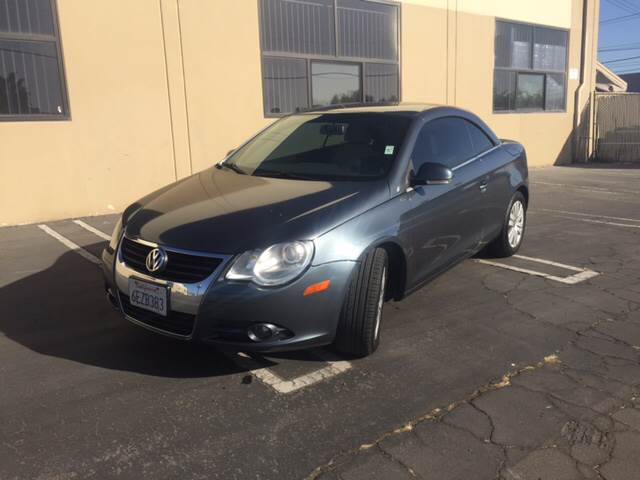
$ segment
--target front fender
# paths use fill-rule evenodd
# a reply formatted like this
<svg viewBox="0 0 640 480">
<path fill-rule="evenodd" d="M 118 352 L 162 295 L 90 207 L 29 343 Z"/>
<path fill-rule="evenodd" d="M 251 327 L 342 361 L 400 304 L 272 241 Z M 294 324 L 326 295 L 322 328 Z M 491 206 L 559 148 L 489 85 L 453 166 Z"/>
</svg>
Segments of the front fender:
<svg viewBox="0 0 640 480">
<path fill-rule="evenodd" d="M 354 218 L 327 232 L 315 239 L 316 253 L 313 263 L 315 265 L 339 261 L 358 261 L 368 249 L 384 243 L 396 243 L 407 254 L 406 246 L 400 234 L 401 230 L 402 216 L 407 205 L 404 196 L 400 195 Z"/>
</svg>

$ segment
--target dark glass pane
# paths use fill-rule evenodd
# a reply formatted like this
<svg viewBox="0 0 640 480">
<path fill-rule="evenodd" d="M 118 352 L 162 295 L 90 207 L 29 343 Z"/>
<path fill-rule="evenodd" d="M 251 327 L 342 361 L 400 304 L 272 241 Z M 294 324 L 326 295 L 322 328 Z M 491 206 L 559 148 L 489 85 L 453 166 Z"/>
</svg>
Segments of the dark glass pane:
<svg viewBox="0 0 640 480">
<path fill-rule="evenodd" d="M 546 81 L 545 110 L 564 110 L 565 106 L 565 74 L 547 74 Z"/>
<path fill-rule="evenodd" d="M 478 155 L 490 149 L 494 146 L 493 142 L 490 139 L 479 127 L 469 122 L 466 122 L 468 131 L 471 138 L 473 149 L 474 155 Z"/>
<path fill-rule="evenodd" d="M 454 167 L 474 156 L 474 150 L 467 129 L 465 120 L 453 117 L 448 117 L 431 121 L 424 126 L 417 138 L 412 155 L 414 170 L 417 171 L 422 164 L 426 162 L 440 163 L 450 168 Z"/>
<path fill-rule="evenodd" d="M 336 63 L 313 62 L 311 67 L 312 83 L 312 102 L 313 106 L 318 106 L 334 104 L 351 103 L 362 102 L 362 94 L 360 86 L 360 65 Z"/>
<path fill-rule="evenodd" d="M 412 120 L 409 116 L 388 112 L 364 113 L 308 113 L 290 116 L 276 122 L 239 149 L 227 160 L 248 174 L 259 176 L 319 180 L 368 180 L 385 176 L 391 168 L 399 152 Z"/>
<path fill-rule="evenodd" d="M 530 26 L 499 21 L 496 24 L 495 51 L 495 66 L 500 67 L 519 68 L 523 68 L 527 69 L 531 68 L 531 59 L 532 27 Z"/>
<path fill-rule="evenodd" d="M 64 114 L 60 76 L 58 65 L 56 45 L 52 42 L 29 42 L 0 40 L 0 114 L 7 115 Z"/>
<path fill-rule="evenodd" d="M 53 18 L 50 0 L 0 0 L 0 32 L 11 33 L 54 35 Z"/>
<path fill-rule="evenodd" d="M 370 63 L 365 65 L 364 91 L 365 89 L 365 102 L 394 102 L 399 100 L 399 91 L 398 64 L 372 64 Z"/>
<path fill-rule="evenodd" d="M 516 109 L 543 109 L 544 85 L 544 75 L 536 74 L 518 74 L 516 100 Z"/>
<path fill-rule="evenodd" d="M 338 0 L 338 30 L 339 34 L 338 55 L 348 57 L 371 58 L 389 60 L 398 60 L 398 6 L 377 3 L 360 0 Z"/>
<path fill-rule="evenodd" d="M 308 108 L 308 101 L 306 61 L 301 59 L 289 59 L 264 57 L 263 62 L 263 91 L 265 114 L 272 114 L 289 113 Z"/>
<path fill-rule="evenodd" d="M 567 46 L 567 32 L 554 29 L 536 27 L 534 30 L 534 37 L 533 68 L 537 70 L 551 70 L 564 71 L 566 66 Z"/>
<path fill-rule="evenodd" d="M 333 0 L 261 0 L 261 40 L 263 52 L 281 52 L 323 55 L 335 55 L 334 13 Z"/>
<path fill-rule="evenodd" d="M 505 111 L 514 110 L 515 108 L 516 73 L 509 71 L 495 70 L 494 75 L 494 111 Z"/>
</svg>

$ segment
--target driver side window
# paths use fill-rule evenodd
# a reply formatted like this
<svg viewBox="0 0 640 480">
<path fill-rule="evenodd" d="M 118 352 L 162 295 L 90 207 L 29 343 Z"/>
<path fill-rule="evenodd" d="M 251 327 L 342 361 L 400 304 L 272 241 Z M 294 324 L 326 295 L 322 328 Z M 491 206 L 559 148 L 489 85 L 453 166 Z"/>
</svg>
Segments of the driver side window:
<svg viewBox="0 0 640 480">
<path fill-rule="evenodd" d="M 415 142 L 412 158 L 414 172 L 417 172 L 421 165 L 427 162 L 440 163 L 451 169 L 462 163 L 474 155 L 474 149 L 467 129 L 466 120 L 456 117 L 446 117 L 433 120 L 424 125 Z"/>
</svg>

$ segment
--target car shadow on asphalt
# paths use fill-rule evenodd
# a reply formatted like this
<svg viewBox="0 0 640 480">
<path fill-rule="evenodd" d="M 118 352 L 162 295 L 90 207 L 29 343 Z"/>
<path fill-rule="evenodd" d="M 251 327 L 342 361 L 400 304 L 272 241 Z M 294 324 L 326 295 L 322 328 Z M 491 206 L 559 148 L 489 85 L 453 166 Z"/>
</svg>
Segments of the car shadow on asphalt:
<svg viewBox="0 0 640 480">
<path fill-rule="evenodd" d="M 176 378 L 190 378 L 220 376 L 246 371 L 227 356 L 213 348 L 205 345 L 177 340 L 153 333 L 128 323 L 111 305 L 105 295 L 101 269 L 74 252 L 70 251 L 60 256 L 50 267 L 15 280 L 0 288 L 0 304 L 2 311 L 0 318 L 0 332 L 13 341 L 39 354 L 66 359 L 83 364 L 109 369 L 134 372 L 147 375 Z M 86 246 L 86 250 L 93 251 L 100 248 L 98 244 Z"/>
</svg>

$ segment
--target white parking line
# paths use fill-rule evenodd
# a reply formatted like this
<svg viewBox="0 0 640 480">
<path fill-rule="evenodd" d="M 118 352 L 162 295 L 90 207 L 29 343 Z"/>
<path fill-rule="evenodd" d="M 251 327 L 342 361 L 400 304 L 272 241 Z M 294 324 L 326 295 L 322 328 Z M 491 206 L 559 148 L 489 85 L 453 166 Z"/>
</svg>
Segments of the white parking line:
<svg viewBox="0 0 640 480">
<path fill-rule="evenodd" d="M 587 217 L 602 218 L 613 220 L 636 222 L 640 223 L 640 219 L 629 218 L 604 215 L 585 213 L 581 212 L 577 212 L 561 210 L 539 208 L 537 209 L 533 209 L 530 211 L 535 213 L 544 212 L 556 213 L 560 214 L 571 215 Z"/>
<path fill-rule="evenodd" d="M 318 370 L 300 376 L 293 379 L 285 380 L 267 367 L 260 367 L 259 363 L 252 357 L 243 353 L 233 354 L 229 354 L 230 358 L 242 368 L 246 368 L 257 378 L 266 385 L 272 388 L 278 393 L 289 394 L 336 376 L 352 368 L 352 364 L 347 361 L 338 359 L 326 353 L 313 352 L 318 357 L 327 362 L 327 366 Z"/>
<path fill-rule="evenodd" d="M 640 219 L 621 217 L 617 217 L 604 215 L 590 214 L 585 213 L 560 210 L 546 209 L 532 209 L 530 213 L 541 213 L 543 212 L 563 218 L 589 223 L 610 225 L 619 227 L 630 228 L 640 228 Z M 632 222 L 630 223 L 620 223 L 622 222 Z M 614 221 L 607 221 L 609 220 L 616 220 Z"/>
<path fill-rule="evenodd" d="M 531 275 L 538 276 L 551 280 L 565 284 L 573 285 L 584 281 L 599 275 L 600 273 L 589 269 L 577 267 L 549 260 L 521 255 L 514 255 L 514 257 L 533 262 L 544 264 L 577 272 L 571 276 L 562 277 L 535 270 L 514 266 L 490 260 L 478 259 L 477 262 L 488 265 Z"/>
<path fill-rule="evenodd" d="M 37 226 L 46 233 L 57 240 L 71 250 L 80 255 L 87 260 L 97 265 L 101 265 L 100 259 L 92 254 L 88 251 L 44 224 L 41 224 Z"/>
<path fill-rule="evenodd" d="M 556 183 L 540 181 L 532 181 L 531 184 L 536 185 L 540 185 L 560 187 L 572 189 L 581 190 L 592 193 L 600 193 L 614 195 L 622 195 L 629 194 L 636 195 L 639 193 L 637 191 L 623 190 L 614 191 L 599 187 L 588 186 L 569 184 Z"/>
<path fill-rule="evenodd" d="M 96 228 L 88 224 L 83 221 L 78 219 L 74 219 L 73 222 L 79 226 L 85 229 L 99 237 L 107 241 L 111 241 L 111 237 L 107 234 Z"/>
<path fill-rule="evenodd" d="M 578 218 L 578 219 L 571 217 L 566 216 L 562 218 L 572 219 L 588 223 L 601 224 L 627 228 L 640 228 L 640 225 L 622 224 L 624 223 L 612 222 L 583 218 Z"/>
</svg>

